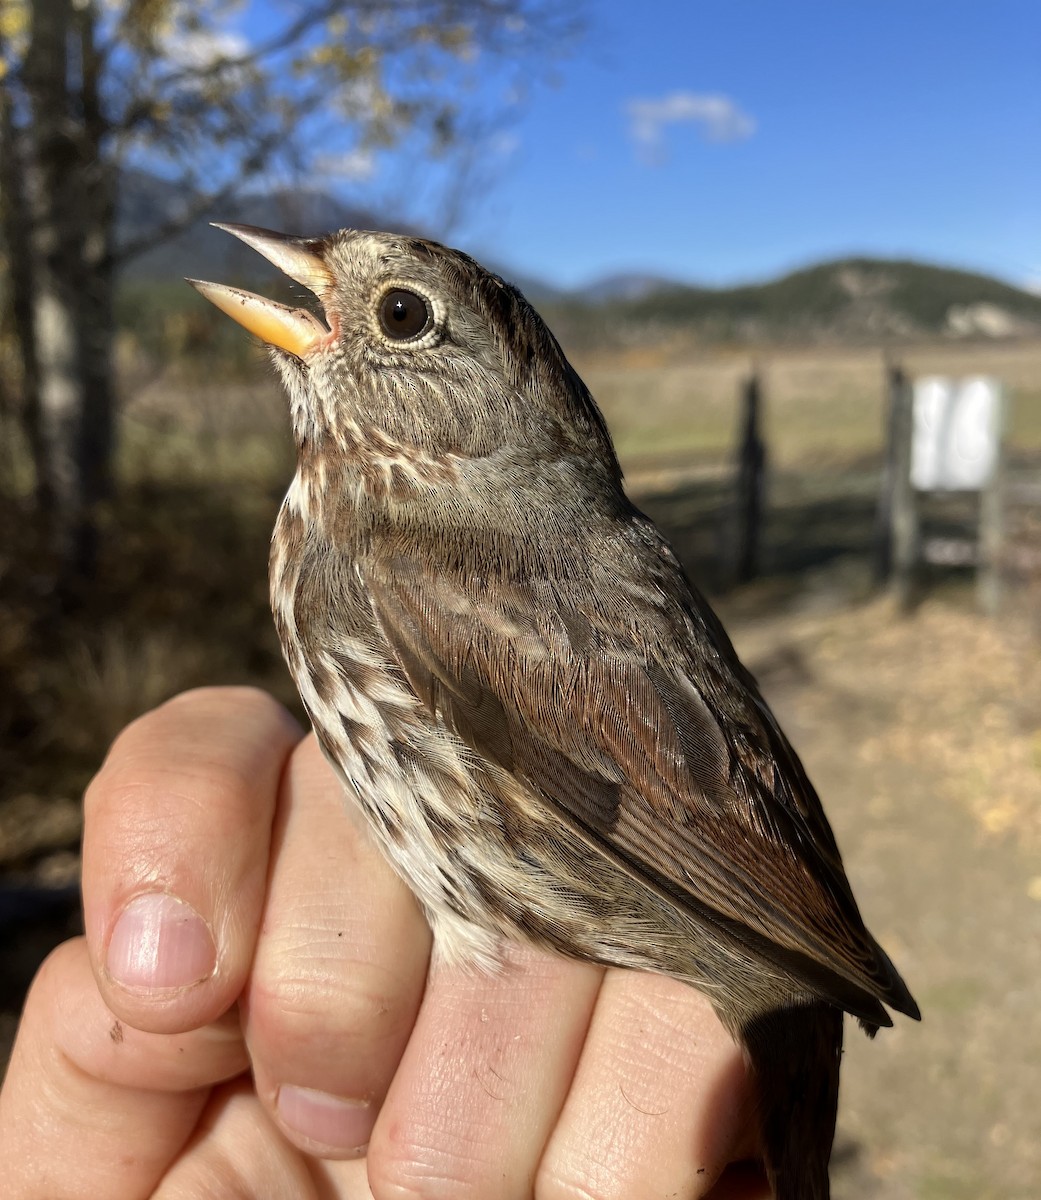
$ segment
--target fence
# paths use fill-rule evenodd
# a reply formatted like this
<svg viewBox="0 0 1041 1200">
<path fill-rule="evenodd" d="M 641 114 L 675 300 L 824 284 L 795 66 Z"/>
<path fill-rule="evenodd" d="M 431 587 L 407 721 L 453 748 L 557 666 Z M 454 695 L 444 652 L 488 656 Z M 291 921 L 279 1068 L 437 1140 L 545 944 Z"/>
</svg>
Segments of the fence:
<svg viewBox="0 0 1041 1200">
<path fill-rule="evenodd" d="M 874 572 L 877 584 L 891 588 L 902 608 L 910 607 L 921 589 L 923 565 L 976 568 L 978 605 L 990 615 L 1001 608 L 1006 570 L 1010 567 L 1041 567 L 1041 548 L 1015 544 L 1008 536 L 1006 514 L 1011 506 L 1041 505 L 1041 484 L 1009 479 L 1002 446 L 1007 404 L 1005 390 L 999 381 L 983 375 L 954 380 L 932 375 L 913 380 L 899 364 L 887 363 L 884 373 L 887 395 L 883 461 L 875 527 Z M 739 426 L 733 473 L 731 580 L 736 583 L 748 582 L 761 572 L 767 516 L 766 481 L 769 452 L 764 434 L 762 372 L 757 369 L 740 386 L 738 400 Z M 964 500 L 954 529 L 939 534 L 934 514 L 952 497 Z"/>
</svg>

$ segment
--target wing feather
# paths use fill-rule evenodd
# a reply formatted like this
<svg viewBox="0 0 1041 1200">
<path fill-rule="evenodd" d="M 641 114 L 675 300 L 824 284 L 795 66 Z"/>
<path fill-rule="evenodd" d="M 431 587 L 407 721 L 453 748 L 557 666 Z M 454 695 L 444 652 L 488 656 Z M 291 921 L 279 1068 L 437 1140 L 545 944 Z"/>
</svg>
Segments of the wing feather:
<svg viewBox="0 0 1041 1200">
<path fill-rule="evenodd" d="M 475 751 L 520 779 L 604 851 L 686 911 L 721 927 L 839 1005 L 874 1024 L 891 1023 L 878 1001 L 914 1015 L 917 1010 L 896 970 L 863 925 L 822 807 L 796 756 L 727 642 L 715 646 L 707 687 L 690 657 L 671 662 L 649 653 L 644 640 L 617 635 L 557 588 L 547 611 L 547 592 L 513 584 L 508 598 L 490 599 L 458 579 L 409 558 L 372 566 L 365 572 L 377 618 L 418 696 Z M 672 645 L 689 646 L 692 639 L 672 639 Z"/>
</svg>

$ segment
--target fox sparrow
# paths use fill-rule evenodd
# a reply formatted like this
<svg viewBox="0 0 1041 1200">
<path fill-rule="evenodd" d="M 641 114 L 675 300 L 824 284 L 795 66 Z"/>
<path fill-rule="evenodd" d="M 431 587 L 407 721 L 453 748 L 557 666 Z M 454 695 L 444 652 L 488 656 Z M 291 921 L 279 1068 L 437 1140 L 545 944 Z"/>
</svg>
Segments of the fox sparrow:
<svg viewBox="0 0 1041 1200">
<path fill-rule="evenodd" d="M 277 520 L 271 550 L 271 602 L 285 656 L 319 740 L 389 859 L 422 903 L 442 957 L 493 968 L 503 939 L 520 937 L 598 963 L 667 973 L 702 990 L 746 1049 L 758 1077 L 762 1139 L 768 1174 L 779 1200 L 823 1200 L 835 1120 L 844 1010 L 871 1032 L 892 1022 L 883 1005 L 917 1018 L 919 1011 L 896 969 L 863 925 L 826 817 L 806 773 L 716 618 L 657 529 L 628 501 L 605 420 L 548 329 L 518 291 L 462 253 L 420 238 L 346 230 L 316 240 L 223 225 L 320 298 L 326 319 L 218 284 L 194 282 L 201 293 L 268 344 L 289 396 L 299 465 Z"/>
</svg>

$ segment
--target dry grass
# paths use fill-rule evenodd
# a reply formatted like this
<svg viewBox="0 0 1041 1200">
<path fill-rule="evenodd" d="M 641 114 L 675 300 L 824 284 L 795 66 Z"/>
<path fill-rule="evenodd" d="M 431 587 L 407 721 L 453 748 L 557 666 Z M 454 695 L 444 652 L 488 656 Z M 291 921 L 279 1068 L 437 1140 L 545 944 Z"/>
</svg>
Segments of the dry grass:
<svg viewBox="0 0 1041 1200">
<path fill-rule="evenodd" d="M 576 363 L 608 418 L 623 457 L 639 467 L 647 458 L 682 456 L 709 459 L 729 454 L 736 435 L 736 401 L 739 385 L 753 367 L 753 359 L 746 350 L 711 349 L 681 357 L 665 352 L 644 351 L 583 357 Z M 766 432 L 772 461 L 783 470 L 881 457 L 885 408 L 885 357 L 881 351 L 866 349 L 773 349 L 757 351 L 755 358 L 763 374 L 766 409 Z M 1014 453 L 1041 453 L 1041 343 L 977 345 L 946 344 L 906 347 L 893 356 L 912 374 L 991 374 L 1005 381 L 1011 400 L 1008 442 Z"/>
<path fill-rule="evenodd" d="M 293 456 L 286 402 L 266 360 L 259 359 L 254 377 L 247 381 L 235 379 L 199 380 L 172 370 L 126 396 L 121 413 L 120 475 L 128 483 L 145 482 L 154 485 L 182 485 L 192 480 L 207 483 L 218 489 L 234 486 L 245 490 L 283 486 L 292 473 Z"/>
<path fill-rule="evenodd" d="M 1035 1102 L 1041 1031 L 1035 1015 L 1041 1000 L 1041 668 L 1036 594 L 999 624 L 980 621 L 957 593 L 929 599 L 911 618 L 899 617 L 883 599 L 821 611 L 814 604 L 735 626 L 738 647 L 759 676 L 826 802 L 855 890 L 868 922 L 903 971 L 924 1012 L 921 1027 L 902 1020 L 870 1043 L 853 1029 L 848 1032 L 834 1190 L 837 1200 L 1034 1200 L 1041 1171 L 1041 1112 Z"/>
<path fill-rule="evenodd" d="M 832 611 L 790 612 L 742 626 L 741 652 L 771 668 L 776 659 L 781 624 L 787 656 L 796 655 L 815 687 L 803 703 L 823 727 L 836 720 L 836 697 L 862 705 L 852 740 L 845 745 L 852 759 L 867 773 L 892 770 L 928 776 L 938 802 L 958 806 L 973 822 L 980 838 L 1011 845 L 1031 855 L 1041 852 L 1041 625 L 1036 615 L 1037 589 L 1019 596 L 1016 608 L 1002 623 L 982 621 L 969 603 L 970 594 L 956 592 L 928 598 L 911 618 L 900 615 L 883 595 Z M 902 797 L 879 792 L 868 797 L 869 815 L 882 820 L 892 817 Z"/>
</svg>

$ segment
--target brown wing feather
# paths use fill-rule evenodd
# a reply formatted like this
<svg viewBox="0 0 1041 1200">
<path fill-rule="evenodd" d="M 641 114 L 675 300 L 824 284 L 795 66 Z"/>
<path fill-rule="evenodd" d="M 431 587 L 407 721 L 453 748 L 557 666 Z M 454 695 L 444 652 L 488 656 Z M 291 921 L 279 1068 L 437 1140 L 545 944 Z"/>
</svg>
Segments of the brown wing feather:
<svg viewBox="0 0 1041 1200">
<path fill-rule="evenodd" d="M 639 877 L 694 914 L 717 924 L 834 1002 L 872 1023 L 890 1023 L 878 1000 L 913 1015 L 918 1011 L 897 972 L 862 923 L 822 808 L 799 762 L 743 668 L 726 695 L 729 717 L 691 682 L 690 663 L 666 664 L 589 627 L 588 615 L 574 608 L 555 612 L 552 630 L 546 626 L 545 598 L 515 593 L 509 607 L 479 597 L 414 560 L 400 560 L 366 572 L 377 616 L 417 695 L 480 754 L 516 775 Z M 743 690 L 739 722 L 734 719 L 735 694 Z"/>
</svg>

